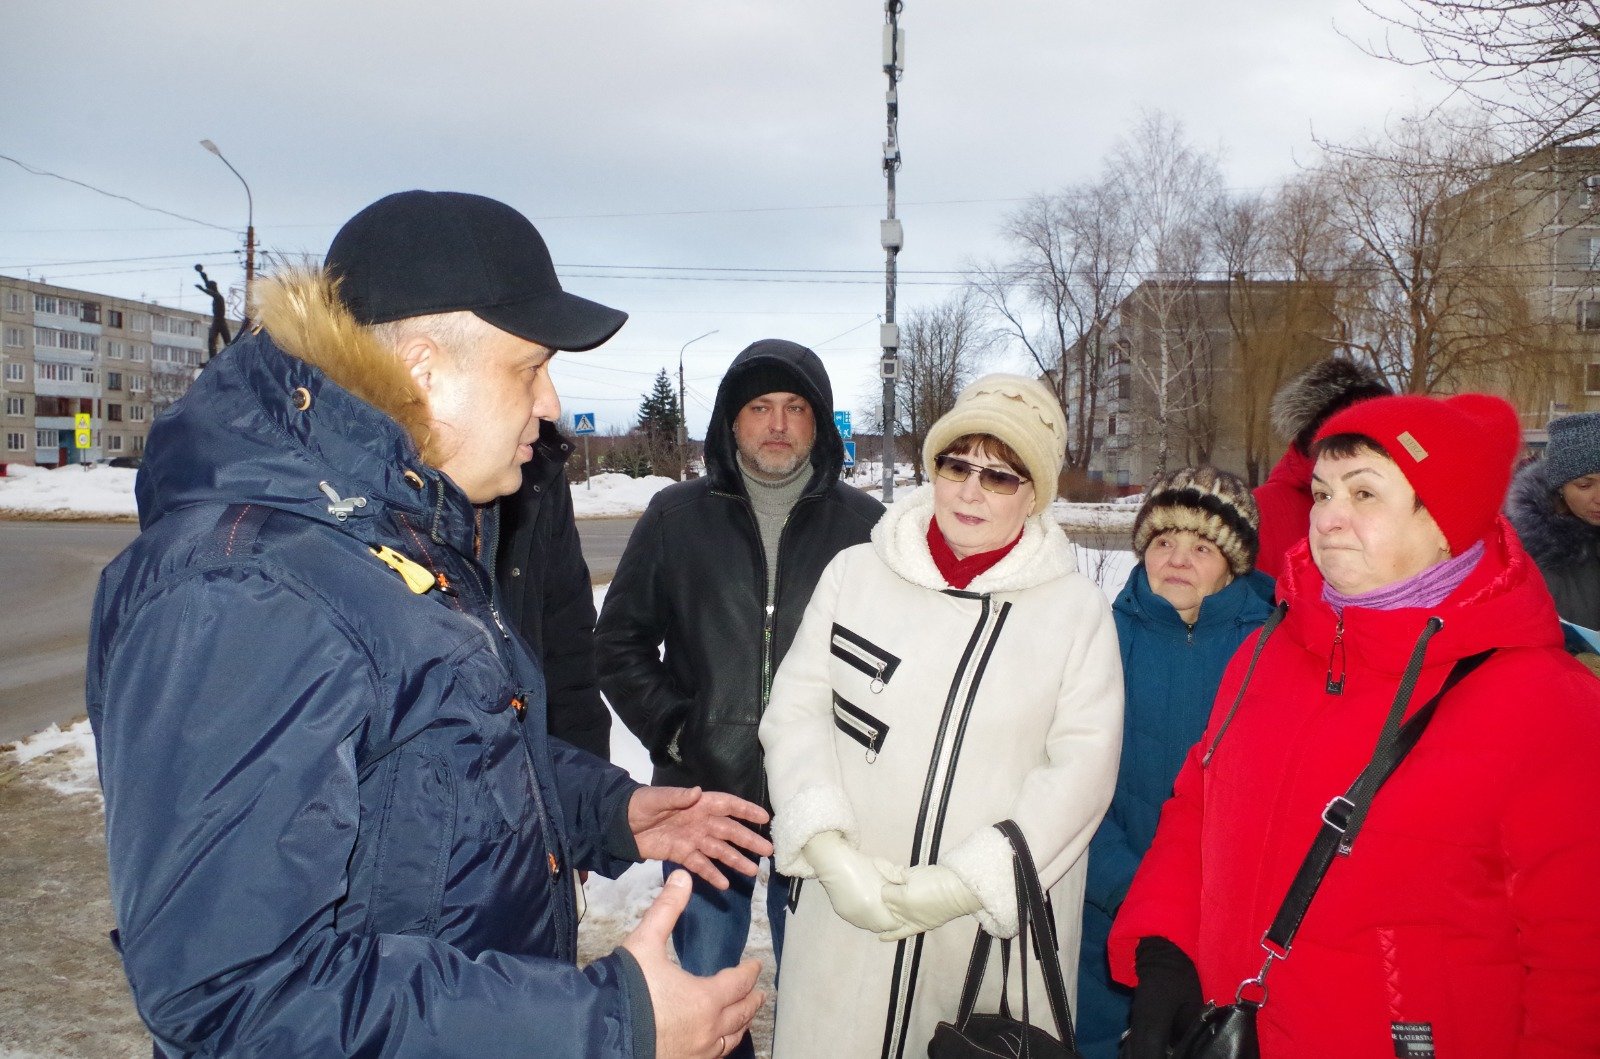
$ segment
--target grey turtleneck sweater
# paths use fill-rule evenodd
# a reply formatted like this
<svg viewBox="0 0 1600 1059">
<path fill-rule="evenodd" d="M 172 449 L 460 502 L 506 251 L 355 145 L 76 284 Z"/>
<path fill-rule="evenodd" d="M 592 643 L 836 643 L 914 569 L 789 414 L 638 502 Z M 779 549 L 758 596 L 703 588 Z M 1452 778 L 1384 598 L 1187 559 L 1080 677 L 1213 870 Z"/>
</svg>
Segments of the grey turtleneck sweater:
<svg viewBox="0 0 1600 1059">
<path fill-rule="evenodd" d="M 766 558 L 767 590 L 766 600 L 769 607 L 774 601 L 779 547 L 781 532 L 794 505 L 810 484 L 814 470 L 808 458 L 787 478 L 775 482 L 752 475 L 746 467 L 743 458 L 739 457 L 737 462 L 756 516 Z"/>
</svg>

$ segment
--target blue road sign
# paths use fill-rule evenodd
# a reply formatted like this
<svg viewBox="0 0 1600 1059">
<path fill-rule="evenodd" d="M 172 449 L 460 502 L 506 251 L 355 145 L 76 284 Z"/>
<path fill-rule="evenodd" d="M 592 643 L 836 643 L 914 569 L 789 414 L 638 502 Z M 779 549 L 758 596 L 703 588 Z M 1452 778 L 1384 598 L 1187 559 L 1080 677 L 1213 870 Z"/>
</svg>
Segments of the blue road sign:
<svg viewBox="0 0 1600 1059">
<path fill-rule="evenodd" d="M 852 469 L 856 464 L 856 443 L 853 441 L 846 441 L 843 443 L 844 451 L 844 456 L 843 469 Z M 849 413 L 841 413 L 847 416 Z"/>
<path fill-rule="evenodd" d="M 835 423 L 841 438 L 846 439 L 853 437 L 851 414 L 849 411 L 835 411 L 834 414 Z"/>
<path fill-rule="evenodd" d="M 592 435 L 596 433 L 595 420 L 595 413 L 574 413 L 573 418 L 573 430 L 575 435 Z"/>
</svg>

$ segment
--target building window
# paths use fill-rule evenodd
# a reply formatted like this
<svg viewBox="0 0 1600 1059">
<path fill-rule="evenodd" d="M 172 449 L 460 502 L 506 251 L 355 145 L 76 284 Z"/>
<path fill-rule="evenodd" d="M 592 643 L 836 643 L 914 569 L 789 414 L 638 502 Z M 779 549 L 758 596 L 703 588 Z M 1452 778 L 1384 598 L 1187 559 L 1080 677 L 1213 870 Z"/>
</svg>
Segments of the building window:
<svg viewBox="0 0 1600 1059">
<path fill-rule="evenodd" d="M 120 434 L 106 434 L 104 436 L 107 452 L 121 452 L 123 449 L 123 436 Z"/>
<path fill-rule="evenodd" d="M 135 311 L 131 313 L 131 323 L 130 330 L 141 333 L 149 331 L 150 327 L 150 314 L 140 311 Z"/>
<path fill-rule="evenodd" d="M 77 369 L 74 365 L 61 364 L 50 362 L 42 362 L 37 365 L 37 378 L 46 381 L 73 382 L 78 380 Z"/>
<path fill-rule="evenodd" d="M 1578 302 L 1578 313 L 1577 326 L 1579 331 L 1600 331 L 1600 300 L 1586 300 Z"/>
<path fill-rule="evenodd" d="M 144 443 L 144 437 L 141 435 L 133 435 L 133 441 L 132 450 L 135 455 L 142 454 Z"/>
<path fill-rule="evenodd" d="M 122 404 L 108 403 L 106 406 L 107 420 L 113 422 L 121 422 L 123 418 Z"/>
<path fill-rule="evenodd" d="M 26 348 L 26 330 L 21 327 L 5 327 L 5 346 L 11 348 Z"/>
<path fill-rule="evenodd" d="M 14 395 L 6 397 L 6 415 L 11 416 L 22 416 L 26 414 L 26 397 Z"/>
<path fill-rule="evenodd" d="M 1584 392 L 1591 395 L 1600 394 L 1600 362 L 1592 362 L 1585 365 L 1584 378 Z"/>
<path fill-rule="evenodd" d="M 141 393 L 145 392 L 147 384 L 147 380 L 145 376 L 141 375 L 133 375 L 129 376 L 130 388 L 131 393 Z"/>
<path fill-rule="evenodd" d="M 98 337 L 74 331 L 68 331 L 46 328 L 35 328 L 34 340 L 37 347 L 44 348 L 54 348 L 94 352 L 98 350 Z"/>
<path fill-rule="evenodd" d="M 107 375 L 106 388 L 109 390 L 117 391 L 122 389 L 122 373 L 117 371 L 108 371 Z"/>
<path fill-rule="evenodd" d="M 132 362 L 142 363 L 146 360 L 147 352 L 147 348 L 141 344 L 130 344 L 130 354 Z"/>
<path fill-rule="evenodd" d="M 26 381 L 26 365 L 22 363 L 17 363 L 13 362 L 5 364 L 4 371 L 4 379 L 8 382 L 22 382 Z"/>
<path fill-rule="evenodd" d="M 124 315 L 122 311 L 118 310 L 107 310 L 106 315 L 106 326 L 121 329 L 124 325 Z"/>
<path fill-rule="evenodd" d="M 96 369 L 92 367 L 83 367 L 81 370 L 80 381 L 87 383 L 94 383 L 96 380 Z"/>
<path fill-rule="evenodd" d="M 90 323 L 100 323 L 101 304 L 97 303 L 87 302 L 82 304 L 79 317 L 83 322 Z"/>
<path fill-rule="evenodd" d="M 56 430 L 50 429 L 36 431 L 36 448 L 57 448 L 59 445 L 59 434 Z"/>
<path fill-rule="evenodd" d="M 26 448 L 26 437 L 24 432 L 7 432 L 6 438 L 8 451 L 24 451 Z"/>
<path fill-rule="evenodd" d="M 147 408 L 143 405 L 136 404 L 129 407 L 130 417 L 131 421 L 136 422 L 142 422 L 146 421 L 147 415 Z"/>
<path fill-rule="evenodd" d="M 1113 436 L 1117 434 L 1117 417 L 1115 413 L 1109 413 L 1107 431 L 1108 436 Z"/>
<path fill-rule="evenodd" d="M 106 356 L 110 359 L 124 359 L 125 353 L 125 346 L 121 341 L 108 340 L 105 349 Z"/>
<path fill-rule="evenodd" d="M 21 293 L 17 291 L 7 291 L 6 307 L 9 312 L 20 313 L 24 311 L 23 307 L 24 303 Z"/>
</svg>

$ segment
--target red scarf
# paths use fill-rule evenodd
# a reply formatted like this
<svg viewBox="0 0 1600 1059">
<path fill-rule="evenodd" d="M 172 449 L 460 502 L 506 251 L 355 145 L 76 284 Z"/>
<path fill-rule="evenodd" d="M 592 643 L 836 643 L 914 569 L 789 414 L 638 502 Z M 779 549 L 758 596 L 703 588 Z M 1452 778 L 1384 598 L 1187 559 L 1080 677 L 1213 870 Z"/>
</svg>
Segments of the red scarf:
<svg viewBox="0 0 1600 1059">
<path fill-rule="evenodd" d="M 1021 539 L 1021 531 L 1009 544 L 997 549 L 972 555 L 964 559 L 957 557 L 938 528 L 936 519 L 930 518 L 927 537 L 931 555 L 940 573 L 951 587 L 959 590 L 964 589 L 978 576 L 988 570 L 1009 554 Z"/>
</svg>

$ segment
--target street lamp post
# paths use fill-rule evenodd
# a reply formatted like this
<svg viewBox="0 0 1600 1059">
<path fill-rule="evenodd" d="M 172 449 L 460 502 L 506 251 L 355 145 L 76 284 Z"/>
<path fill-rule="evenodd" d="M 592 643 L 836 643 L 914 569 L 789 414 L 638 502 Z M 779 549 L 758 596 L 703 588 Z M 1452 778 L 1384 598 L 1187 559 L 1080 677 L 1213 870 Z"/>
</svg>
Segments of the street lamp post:
<svg viewBox="0 0 1600 1059">
<path fill-rule="evenodd" d="M 252 310 L 251 294 L 253 285 L 255 238 L 253 223 L 253 196 L 247 182 L 234 166 L 226 158 L 211 139 L 202 139 L 199 144 L 205 149 L 219 158 L 241 182 L 247 193 L 247 217 L 245 279 L 245 304 L 244 315 L 247 320 Z"/>
<path fill-rule="evenodd" d="M 680 403 L 679 412 L 680 418 L 678 444 L 680 459 L 680 481 L 687 480 L 688 459 L 684 371 L 684 352 L 690 344 L 717 333 L 719 329 L 714 329 L 687 341 L 680 348 L 678 371 L 678 394 Z"/>
</svg>

